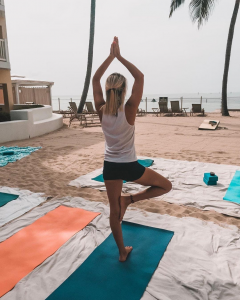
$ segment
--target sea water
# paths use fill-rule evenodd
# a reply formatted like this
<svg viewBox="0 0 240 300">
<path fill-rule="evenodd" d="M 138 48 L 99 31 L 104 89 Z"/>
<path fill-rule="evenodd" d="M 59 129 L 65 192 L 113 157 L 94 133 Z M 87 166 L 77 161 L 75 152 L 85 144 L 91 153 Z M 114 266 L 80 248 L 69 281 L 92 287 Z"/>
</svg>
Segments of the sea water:
<svg viewBox="0 0 240 300">
<path fill-rule="evenodd" d="M 192 104 L 198 104 L 202 103 L 202 108 L 204 108 L 205 112 L 213 112 L 221 109 L 221 93 L 205 93 L 187 94 L 189 93 L 183 94 L 169 94 L 166 93 L 162 94 L 148 94 L 143 95 L 142 100 L 140 103 L 139 107 L 151 113 L 153 108 L 158 108 L 158 103 L 159 97 L 168 97 L 168 107 L 171 108 L 171 101 L 178 101 L 181 108 L 181 97 L 182 99 L 182 108 L 185 108 L 188 113 L 192 107 Z M 54 111 L 63 110 L 67 110 L 69 105 L 70 101 L 76 102 L 77 106 L 79 105 L 81 96 L 68 95 L 70 96 L 53 96 L 53 100 L 52 102 Z M 228 93 L 228 109 L 240 109 L 240 93 Z M 87 97 L 87 101 L 94 102 L 92 97 L 94 96 L 90 95 Z M 156 102 L 152 102 L 154 98 Z"/>
</svg>

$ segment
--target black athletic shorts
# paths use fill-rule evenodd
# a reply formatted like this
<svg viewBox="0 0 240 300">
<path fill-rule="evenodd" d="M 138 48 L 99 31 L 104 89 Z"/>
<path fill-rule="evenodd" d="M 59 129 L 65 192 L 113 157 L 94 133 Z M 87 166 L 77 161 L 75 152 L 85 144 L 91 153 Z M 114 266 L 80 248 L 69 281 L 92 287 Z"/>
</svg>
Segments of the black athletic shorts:
<svg viewBox="0 0 240 300">
<path fill-rule="evenodd" d="M 104 180 L 114 180 L 119 179 L 127 181 L 134 181 L 140 178 L 143 174 L 145 170 L 145 167 L 138 163 L 138 161 L 131 162 L 125 163 L 120 163 L 104 161 L 103 176 Z"/>
</svg>

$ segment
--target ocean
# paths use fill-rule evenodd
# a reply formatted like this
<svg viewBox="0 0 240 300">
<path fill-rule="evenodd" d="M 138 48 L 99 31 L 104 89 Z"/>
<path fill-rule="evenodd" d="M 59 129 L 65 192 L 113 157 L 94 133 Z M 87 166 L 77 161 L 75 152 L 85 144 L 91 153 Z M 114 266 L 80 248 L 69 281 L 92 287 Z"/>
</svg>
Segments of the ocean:
<svg viewBox="0 0 240 300">
<path fill-rule="evenodd" d="M 197 104 L 201 103 L 201 96 L 202 98 L 202 108 L 204 108 L 205 112 L 213 112 L 221 109 L 221 93 L 206 93 L 198 94 L 200 93 L 192 94 L 188 93 L 184 94 L 164 94 L 151 94 L 143 95 L 142 100 L 140 103 L 139 107 L 145 110 L 148 112 L 152 112 L 152 108 L 158 108 L 158 101 L 159 97 L 168 97 L 168 107 L 171 107 L 170 101 L 179 100 L 181 105 L 181 96 L 183 100 L 182 103 L 182 108 L 185 108 L 188 113 L 192 107 L 192 104 Z M 55 95 L 57 96 L 53 96 L 53 111 L 62 110 L 67 110 L 69 105 L 69 101 L 74 101 L 78 105 L 80 101 L 81 96 L 68 95 L 66 96 L 59 96 Z M 240 93 L 228 93 L 228 109 L 240 109 Z M 87 97 L 87 101 L 93 102 L 93 97 L 94 96 L 90 95 Z M 154 98 L 156 102 L 151 102 Z"/>
</svg>

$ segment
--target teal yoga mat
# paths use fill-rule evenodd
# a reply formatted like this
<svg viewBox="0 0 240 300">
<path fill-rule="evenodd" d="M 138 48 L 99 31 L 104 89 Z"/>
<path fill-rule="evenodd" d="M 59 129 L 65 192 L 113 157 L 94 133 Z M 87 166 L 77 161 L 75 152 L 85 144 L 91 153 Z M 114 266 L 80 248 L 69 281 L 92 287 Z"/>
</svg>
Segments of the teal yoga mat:
<svg viewBox="0 0 240 300">
<path fill-rule="evenodd" d="M 5 193 L 1 193 L 0 191 L 0 207 L 4 206 L 6 204 L 11 201 L 15 200 L 20 196 L 18 195 L 11 194 Z"/>
<path fill-rule="evenodd" d="M 233 178 L 225 195 L 223 199 L 227 201 L 234 202 L 240 204 L 240 171 L 236 171 L 236 172 Z"/>
<path fill-rule="evenodd" d="M 139 163 L 145 167 L 148 167 L 152 165 L 154 161 L 155 160 L 148 159 L 144 159 L 146 160 L 138 160 Z M 96 177 L 91 179 L 99 182 L 104 182 L 103 175 L 104 174 L 101 174 Z M 123 183 L 126 183 L 126 181 L 123 181 Z"/>
<path fill-rule="evenodd" d="M 142 296 L 166 249 L 174 234 L 172 231 L 149 227 L 123 221 L 122 226 L 125 245 L 129 245 L 133 246 L 133 250 L 126 262 L 122 263 L 118 261 L 118 250 L 112 234 L 100 245 L 92 253 L 75 272 L 62 283 L 47 299 L 50 300 L 64 300 L 68 299 L 75 300 L 139 300 Z"/>
<path fill-rule="evenodd" d="M 0 167 L 2 167 L 6 165 L 11 162 L 14 162 L 23 158 L 29 155 L 33 152 L 38 150 L 42 147 L 10 147 L 0 146 Z M 8 155 L 6 154 L 7 152 L 8 154 Z"/>
</svg>

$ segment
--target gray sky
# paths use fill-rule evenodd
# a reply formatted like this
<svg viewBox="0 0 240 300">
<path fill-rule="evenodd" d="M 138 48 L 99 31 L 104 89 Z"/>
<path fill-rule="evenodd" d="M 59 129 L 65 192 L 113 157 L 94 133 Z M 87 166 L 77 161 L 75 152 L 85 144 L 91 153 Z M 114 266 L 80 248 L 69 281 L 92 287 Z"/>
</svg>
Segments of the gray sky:
<svg viewBox="0 0 240 300">
<path fill-rule="evenodd" d="M 121 55 L 136 65 L 145 74 L 145 81 L 144 94 L 175 93 L 220 92 L 222 80 L 227 37 L 235 0 L 218 0 L 212 15 L 207 23 L 198 31 L 197 24 L 193 25 L 189 16 L 188 5 L 189 1 L 181 8 L 176 11 L 170 20 L 168 16 L 169 12 L 170 0 L 97 0 L 96 10 L 95 36 L 93 66 L 93 75 L 97 68 L 108 56 L 111 42 L 114 35 L 119 36 Z M 90 18 L 90 0 L 5 0 L 10 58 L 13 75 L 23 75 L 33 78 L 54 81 L 53 95 L 81 95 L 86 74 Z M 239 78 L 240 74 L 240 11 L 235 30 L 229 77 L 228 92 L 240 92 Z M 133 82 L 130 74 L 116 59 L 109 68 L 103 78 L 101 83 L 104 83 L 107 76 L 113 72 L 120 72 L 127 77 L 130 89 Z M 88 93 L 92 96 L 92 86 Z"/>
</svg>

